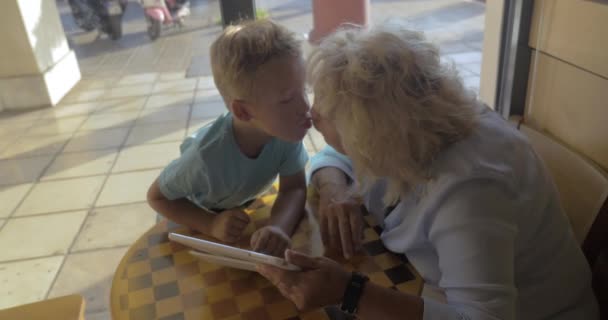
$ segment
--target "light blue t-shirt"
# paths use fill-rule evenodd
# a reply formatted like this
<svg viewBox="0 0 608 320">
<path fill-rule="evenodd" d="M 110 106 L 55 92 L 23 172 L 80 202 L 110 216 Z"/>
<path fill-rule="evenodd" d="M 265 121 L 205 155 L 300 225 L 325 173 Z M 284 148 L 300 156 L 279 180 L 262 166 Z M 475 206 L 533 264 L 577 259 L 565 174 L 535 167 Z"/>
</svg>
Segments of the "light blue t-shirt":
<svg viewBox="0 0 608 320">
<path fill-rule="evenodd" d="M 238 207 L 254 199 L 270 187 L 278 175 L 285 176 L 293 175 L 303 170 L 309 158 L 302 142 L 296 143 L 287 142 L 274 138 L 266 144 L 257 158 L 253 159 L 246 156 L 241 152 L 234 138 L 232 127 L 232 113 L 221 116 L 212 123 L 200 129 L 194 134 L 186 139 L 180 147 L 181 155 L 178 159 L 172 161 L 161 173 L 159 179 L 159 187 L 164 196 L 171 200 L 187 198 L 198 206 L 207 209 L 226 209 Z"/>
</svg>

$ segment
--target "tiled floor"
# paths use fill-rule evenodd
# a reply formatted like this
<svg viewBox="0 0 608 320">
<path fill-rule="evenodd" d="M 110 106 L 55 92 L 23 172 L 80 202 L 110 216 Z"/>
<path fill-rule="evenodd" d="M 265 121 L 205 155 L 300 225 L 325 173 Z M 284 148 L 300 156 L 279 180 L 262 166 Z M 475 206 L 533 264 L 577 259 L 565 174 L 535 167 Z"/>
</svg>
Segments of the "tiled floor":
<svg viewBox="0 0 608 320">
<path fill-rule="evenodd" d="M 118 43 L 75 30 L 64 3 L 58 2 L 67 35 L 78 56 L 84 78 L 57 107 L 16 114 L 0 114 L 0 309 L 65 294 L 80 293 L 87 298 L 87 319 L 109 319 L 108 296 L 114 269 L 130 244 L 156 222 L 156 213 L 145 204 L 146 189 L 166 164 L 179 154 L 178 147 L 183 138 L 224 111 L 224 106 L 208 74 L 207 55 L 210 39 L 219 32 L 219 27 L 210 25 L 217 13 L 217 1 L 194 1 L 191 26 L 181 32 L 170 30 L 156 42 L 150 42 L 143 31 L 145 27 L 138 4 L 131 3 L 124 25 L 125 36 Z M 464 0 L 396 1 L 372 1 L 372 20 L 376 22 L 392 16 L 403 19 L 424 30 L 440 45 L 444 58 L 454 61 L 466 85 L 478 90 L 483 30 L 483 4 Z M 275 19 L 302 35 L 310 30 L 312 22 L 310 2 L 304 1 L 257 0 L 258 7 L 267 9 Z M 313 129 L 305 139 L 306 149 L 313 154 L 325 145 L 322 137 Z M 199 73 L 195 78 L 185 76 Z"/>
</svg>

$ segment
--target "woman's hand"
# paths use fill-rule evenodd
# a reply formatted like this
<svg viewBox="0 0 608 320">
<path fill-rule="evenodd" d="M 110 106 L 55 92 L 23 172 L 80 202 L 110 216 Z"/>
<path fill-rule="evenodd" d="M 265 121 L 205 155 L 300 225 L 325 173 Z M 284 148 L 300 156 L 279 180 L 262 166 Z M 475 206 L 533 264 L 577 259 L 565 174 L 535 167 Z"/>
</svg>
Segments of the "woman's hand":
<svg viewBox="0 0 608 320">
<path fill-rule="evenodd" d="M 363 225 L 364 227 L 360 201 L 349 196 L 347 187 L 336 185 L 328 184 L 319 189 L 319 219 L 322 238 L 325 246 L 331 250 L 336 250 L 343 253 L 344 257 L 348 259 L 357 251 L 361 249 Z"/>
<path fill-rule="evenodd" d="M 341 302 L 344 292 L 351 278 L 351 274 L 334 261 L 324 257 L 311 257 L 301 253 L 291 250 L 285 250 L 285 259 L 290 263 L 301 267 L 303 271 L 289 271 L 269 265 L 262 264 L 258 264 L 257 269 L 259 273 L 265 277 L 278 288 L 283 295 L 294 303 L 299 310 L 307 310 L 324 306 L 337 304 Z"/>
</svg>

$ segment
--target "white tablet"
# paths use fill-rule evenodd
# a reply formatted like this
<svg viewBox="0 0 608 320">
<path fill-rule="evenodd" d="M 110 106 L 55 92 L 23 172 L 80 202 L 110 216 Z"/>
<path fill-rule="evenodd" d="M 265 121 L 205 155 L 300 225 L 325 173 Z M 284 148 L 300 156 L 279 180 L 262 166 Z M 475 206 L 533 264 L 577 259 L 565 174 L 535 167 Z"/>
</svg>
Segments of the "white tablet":
<svg viewBox="0 0 608 320">
<path fill-rule="evenodd" d="M 224 258 L 215 260 L 220 264 L 220 260 L 227 261 L 225 258 L 231 258 L 231 260 L 237 260 L 254 263 L 252 264 L 260 263 L 272 265 L 287 270 L 298 271 L 302 270 L 299 267 L 289 263 L 283 259 L 276 257 L 252 251 L 221 244 L 175 233 L 169 233 L 169 239 L 171 240 L 190 247 L 209 255 Z"/>
<path fill-rule="evenodd" d="M 192 250 L 188 252 L 195 257 L 199 258 L 208 262 L 228 267 L 246 270 L 251 271 L 256 271 L 256 263 L 248 261 L 235 259 L 221 256 L 213 255 Z"/>
</svg>

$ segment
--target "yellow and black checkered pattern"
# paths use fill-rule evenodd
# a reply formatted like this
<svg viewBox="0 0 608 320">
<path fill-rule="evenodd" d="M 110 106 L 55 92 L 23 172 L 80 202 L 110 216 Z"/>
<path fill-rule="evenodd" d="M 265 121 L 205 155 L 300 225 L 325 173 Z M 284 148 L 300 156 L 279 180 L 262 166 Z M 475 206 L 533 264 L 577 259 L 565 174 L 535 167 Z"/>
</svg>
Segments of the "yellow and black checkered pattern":
<svg viewBox="0 0 608 320">
<path fill-rule="evenodd" d="M 165 220 L 159 223 L 140 238 L 130 249 L 121 262 L 114 276 L 111 293 L 111 307 L 114 320 L 160 319 L 164 320 L 251 319 L 331 319 L 341 316 L 334 306 L 301 314 L 290 301 L 281 296 L 277 289 L 257 273 L 228 268 L 198 260 L 188 253 L 189 248 L 169 241 L 168 232 L 192 234 L 189 230 Z M 423 282 L 404 257 L 388 252 L 379 238 L 381 230 L 369 215 L 365 217 L 367 224 L 364 233 L 364 251 L 350 261 L 340 261 L 346 268 L 367 274 L 372 281 L 380 285 L 413 294 L 420 294 Z M 276 197 L 276 187 L 269 194 L 256 201 L 246 210 L 253 220 L 238 246 L 247 248 L 250 235 L 258 228 L 264 225 L 269 217 L 271 205 Z M 299 225 L 292 239 L 293 248 L 310 254 L 311 227 L 306 216 Z"/>
</svg>

